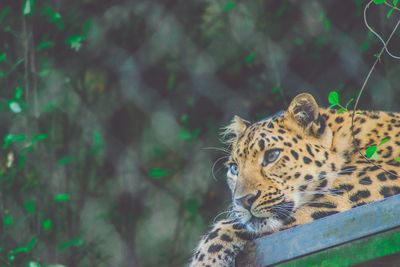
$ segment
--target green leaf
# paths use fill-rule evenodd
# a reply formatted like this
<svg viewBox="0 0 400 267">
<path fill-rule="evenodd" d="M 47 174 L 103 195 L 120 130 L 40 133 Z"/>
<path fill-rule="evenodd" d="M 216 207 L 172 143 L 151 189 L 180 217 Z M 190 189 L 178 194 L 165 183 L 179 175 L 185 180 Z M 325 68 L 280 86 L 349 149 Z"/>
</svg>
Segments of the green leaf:
<svg viewBox="0 0 400 267">
<path fill-rule="evenodd" d="M 9 107 L 12 112 L 16 113 L 20 113 L 22 110 L 22 109 L 19 103 L 14 101 L 12 101 L 9 103 Z"/>
<path fill-rule="evenodd" d="M 189 116 L 186 114 L 182 114 L 180 118 L 180 121 L 183 122 L 181 123 L 186 125 L 187 124 L 189 120 Z"/>
<path fill-rule="evenodd" d="M 8 256 L 9 261 L 11 261 L 11 262 L 15 260 L 15 254 L 14 256 L 13 252 L 10 252 Z"/>
<path fill-rule="evenodd" d="M 15 90 L 14 99 L 16 100 L 20 100 L 23 94 L 23 90 L 22 87 L 18 86 L 17 86 Z"/>
<path fill-rule="evenodd" d="M 7 54 L 5 52 L 1 52 L 0 55 L 0 63 L 3 62 L 5 62 L 7 59 Z"/>
<path fill-rule="evenodd" d="M 52 228 L 52 226 L 53 224 L 51 219 L 45 219 L 42 224 L 42 228 L 46 231 L 50 231 Z"/>
<path fill-rule="evenodd" d="M 76 159 L 72 156 L 66 155 L 68 156 L 65 156 L 57 161 L 57 164 L 61 165 L 64 166 L 62 165 L 67 165 L 73 163 L 75 160 Z"/>
<path fill-rule="evenodd" d="M 360 50 L 361 52 L 365 52 L 370 46 L 370 42 L 371 41 L 367 40 L 363 42 L 362 42 L 360 46 Z"/>
<path fill-rule="evenodd" d="M 34 143 L 41 141 L 43 141 L 47 139 L 48 137 L 48 135 L 46 134 L 35 134 L 37 135 L 33 135 L 35 136 L 33 137 L 31 142 Z"/>
<path fill-rule="evenodd" d="M 61 14 L 57 12 L 50 6 L 44 6 L 42 9 L 42 11 L 47 18 L 50 22 L 56 25 L 56 26 L 59 30 L 63 30 L 64 28 L 64 23 L 63 23 Z"/>
<path fill-rule="evenodd" d="M 160 168 L 151 168 L 148 173 L 148 177 L 149 176 L 154 179 L 158 180 L 162 178 L 167 176 L 168 175 L 168 171 L 166 169 Z"/>
<path fill-rule="evenodd" d="M 104 142 L 103 137 L 101 132 L 96 130 L 96 131 L 93 132 L 93 140 L 92 138 L 93 146 L 93 151 L 91 152 L 95 153 L 101 150 L 104 146 Z"/>
<path fill-rule="evenodd" d="M 377 146 L 373 145 L 375 146 L 371 146 L 366 149 L 366 154 L 364 155 L 368 158 L 372 158 L 372 156 L 376 153 L 377 149 Z"/>
<path fill-rule="evenodd" d="M 400 161 L 400 157 L 396 157 L 395 159 L 396 161 Z"/>
<path fill-rule="evenodd" d="M 12 255 L 14 256 L 19 253 L 27 253 L 31 251 L 37 243 L 37 237 L 33 237 L 28 243 L 26 246 L 24 246 L 18 247 L 14 249 L 10 252 L 10 256 Z"/>
<path fill-rule="evenodd" d="M 276 94 L 280 92 L 281 90 L 280 86 L 274 86 L 271 91 L 273 93 L 271 94 Z"/>
<path fill-rule="evenodd" d="M 31 14 L 34 4 L 35 3 L 34 0 L 25 0 L 25 2 L 23 8 L 23 15 L 26 15 L 24 16 Z"/>
<path fill-rule="evenodd" d="M 326 19 L 323 21 L 325 29 L 329 31 L 332 27 L 332 22 L 328 19 Z"/>
<path fill-rule="evenodd" d="M 386 17 L 389 18 L 391 17 L 394 11 L 394 8 L 391 8 L 388 12 Z"/>
<path fill-rule="evenodd" d="M 70 196 L 69 194 L 61 193 L 63 194 L 58 194 L 54 197 L 54 201 L 59 202 L 64 202 L 69 201 L 71 197 Z"/>
<path fill-rule="evenodd" d="M 192 136 L 190 131 L 186 129 L 182 128 L 179 133 L 179 139 L 185 141 L 191 140 L 191 138 Z"/>
<path fill-rule="evenodd" d="M 4 137 L 3 142 L 3 149 L 7 149 L 11 143 L 16 142 L 21 142 L 25 140 L 25 135 L 23 134 L 8 134 Z"/>
<path fill-rule="evenodd" d="M 385 137 L 387 138 L 382 139 L 380 143 L 379 142 L 378 147 L 388 142 L 389 140 L 390 142 L 390 138 L 389 137 Z"/>
<path fill-rule="evenodd" d="M 37 46 L 36 49 L 39 51 L 46 50 L 54 47 L 54 41 L 48 40 L 44 39 L 46 40 L 42 40 Z"/>
<path fill-rule="evenodd" d="M 67 38 L 66 42 L 70 47 L 72 49 L 76 51 L 79 51 L 82 45 L 82 43 L 84 39 L 82 36 L 78 35 L 72 35 Z"/>
<path fill-rule="evenodd" d="M 233 9 L 234 7 L 235 9 L 236 3 L 232 1 L 227 1 L 229 2 L 225 3 L 224 8 L 223 6 L 224 11 L 228 11 Z"/>
<path fill-rule="evenodd" d="M 198 212 L 200 206 L 198 201 L 192 197 L 185 202 L 184 206 L 187 212 L 192 216 L 196 215 Z"/>
<path fill-rule="evenodd" d="M 33 237 L 27 245 L 26 247 L 28 251 L 28 252 L 32 250 L 35 245 L 36 245 L 38 240 L 37 241 L 37 237 Z"/>
<path fill-rule="evenodd" d="M 3 220 L 3 224 L 6 226 L 10 226 L 12 225 L 14 220 L 13 219 L 12 215 L 8 214 L 6 214 L 5 216 L 4 214 Z"/>
<path fill-rule="evenodd" d="M 332 23 L 326 15 L 326 14 L 322 12 L 320 15 L 320 18 L 323 23 L 325 30 L 329 31 L 329 29 L 330 31 L 332 27 Z"/>
<path fill-rule="evenodd" d="M 48 75 L 52 72 L 51 71 L 50 69 L 43 69 L 39 72 L 39 76 L 42 78 L 46 78 L 44 77 L 50 76 Z"/>
<path fill-rule="evenodd" d="M 397 7 L 399 0 L 393 0 L 393 6 Z"/>
<path fill-rule="evenodd" d="M 32 200 L 28 200 L 24 202 L 24 207 L 27 212 L 31 214 L 34 214 L 36 211 L 36 205 L 34 201 Z"/>
<path fill-rule="evenodd" d="M 31 261 L 28 263 L 28 267 L 41 267 L 40 263 L 33 261 Z"/>
<path fill-rule="evenodd" d="M 385 0 L 373 0 L 374 3 L 378 5 L 385 3 Z"/>
<path fill-rule="evenodd" d="M 192 139 L 194 140 L 198 138 L 201 132 L 200 128 L 197 128 L 193 130 L 191 134 L 192 135 Z"/>
<path fill-rule="evenodd" d="M 83 241 L 80 237 L 78 237 L 76 238 L 62 242 L 58 245 L 58 249 L 60 250 L 64 250 L 71 247 L 77 247 L 82 246 L 84 242 Z"/>
<path fill-rule="evenodd" d="M 20 169 L 24 168 L 24 167 L 26 163 L 26 155 L 20 154 L 20 157 L 19 157 L 17 165 L 19 169 L 20 167 Z"/>
<path fill-rule="evenodd" d="M 343 112 L 347 110 L 343 107 L 341 107 L 338 111 L 337 109 L 337 114 L 340 114 L 345 113 Z"/>
<path fill-rule="evenodd" d="M 56 105 L 55 102 L 51 101 L 50 101 L 44 105 L 43 108 L 43 112 L 48 113 L 46 112 L 50 112 L 55 109 Z"/>
<path fill-rule="evenodd" d="M 11 9 L 8 5 L 7 7 L 1 9 L 0 14 L 0 23 L 2 23 L 5 18 L 10 14 Z"/>
<path fill-rule="evenodd" d="M 332 91 L 329 93 L 328 100 L 331 105 L 338 105 L 339 103 L 339 95 L 337 91 Z"/>
<path fill-rule="evenodd" d="M 89 33 L 92 28 L 93 24 L 93 20 L 92 18 L 88 18 L 83 24 L 82 29 L 82 34 L 85 38 L 87 37 Z"/>
<path fill-rule="evenodd" d="M 197 128 L 192 131 L 192 132 L 187 129 L 183 128 L 182 128 L 179 133 L 178 138 L 183 141 L 188 141 L 197 139 L 200 134 L 201 131 L 200 128 Z"/>
<path fill-rule="evenodd" d="M 245 62 L 248 64 L 252 63 L 254 61 L 256 54 L 256 52 L 254 51 L 252 52 L 246 56 Z"/>
</svg>

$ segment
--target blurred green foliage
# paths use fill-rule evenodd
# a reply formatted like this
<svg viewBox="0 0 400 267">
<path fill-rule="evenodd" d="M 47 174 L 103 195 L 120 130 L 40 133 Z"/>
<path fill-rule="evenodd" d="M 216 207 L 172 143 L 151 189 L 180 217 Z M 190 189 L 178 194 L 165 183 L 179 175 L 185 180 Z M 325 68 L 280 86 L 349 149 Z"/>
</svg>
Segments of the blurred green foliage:
<svg viewBox="0 0 400 267">
<path fill-rule="evenodd" d="M 9 0 L 1 2 L 0 15 L 0 266 L 181 266 L 187 262 L 200 237 L 218 214 L 227 209 L 230 196 L 224 180 L 224 162 L 226 154 L 219 139 L 220 129 L 236 114 L 254 122 L 285 108 L 291 97 L 304 90 L 312 93 L 322 105 L 331 105 L 345 112 L 350 104 L 339 101 L 354 98 L 380 45 L 365 28 L 361 15 L 366 1 L 356 0 L 343 3 L 339 1 L 238 1 L 120 0 L 116 1 L 72 0 Z M 361 108 L 399 109 L 399 65 L 384 57 L 361 100 Z M 387 1 L 385 5 L 374 6 L 369 20 L 380 34 L 388 32 L 398 18 L 397 1 Z M 398 47 L 399 40 L 393 40 L 392 47 Z"/>
</svg>

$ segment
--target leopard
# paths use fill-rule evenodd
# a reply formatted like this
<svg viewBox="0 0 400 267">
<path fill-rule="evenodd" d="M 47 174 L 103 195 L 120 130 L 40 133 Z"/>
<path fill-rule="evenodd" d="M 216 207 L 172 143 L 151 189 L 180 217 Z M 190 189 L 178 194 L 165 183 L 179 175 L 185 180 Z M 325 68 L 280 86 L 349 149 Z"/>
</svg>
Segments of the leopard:
<svg viewBox="0 0 400 267">
<path fill-rule="evenodd" d="M 236 258 L 250 240 L 307 223 L 400 193 L 400 160 L 400 113 L 393 112 L 357 110 L 353 112 L 320 107 L 310 93 L 301 93 L 293 98 L 286 110 L 253 123 L 236 116 L 225 129 L 224 134 L 228 137 L 227 184 L 231 192 L 232 204 L 230 216 L 214 224 L 209 232 L 202 238 L 189 263 L 189 267 L 235 266 Z M 374 147 L 373 156 L 365 154 L 369 147 Z"/>
</svg>

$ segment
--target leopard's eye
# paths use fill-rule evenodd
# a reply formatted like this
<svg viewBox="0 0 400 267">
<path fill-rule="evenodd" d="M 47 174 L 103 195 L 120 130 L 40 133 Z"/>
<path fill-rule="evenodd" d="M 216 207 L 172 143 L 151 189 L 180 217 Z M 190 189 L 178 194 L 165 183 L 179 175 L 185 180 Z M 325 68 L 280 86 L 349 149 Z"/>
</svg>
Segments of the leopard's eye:
<svg viewBox="0 0 400 267">
<path fill-rule="evenodd" d="M 238 175 L 239 170 L 237 164 L 233 163 L 232 163 L 230 164 L 229 165 L 229 171 L 231 175 L 236 176 Z"/>
<path fill-rule="evenodd" d="M 277 160 L 280 154 L 281 150 L 282 149 L 273 149 L 266 151 L 264 155 L 264 159 L 262 165 L 265 166 L 268 164 L 273 162 Z"/>
</svg>

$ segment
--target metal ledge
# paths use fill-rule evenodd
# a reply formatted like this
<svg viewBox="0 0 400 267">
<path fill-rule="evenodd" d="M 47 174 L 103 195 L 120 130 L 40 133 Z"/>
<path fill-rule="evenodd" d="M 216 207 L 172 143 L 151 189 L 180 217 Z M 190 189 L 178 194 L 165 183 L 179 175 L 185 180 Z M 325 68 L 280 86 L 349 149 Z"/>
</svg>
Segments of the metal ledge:
<svg viewBox="0 0 400 267">
<path fill-rule="evenodd" d="M 349 211 L 329 216 L 308 224 L 298 226 L 287 230 L 269 235 L 255 240 L 255 252 L 256 266 L 262 267 L 286 262 L 297 258 L 340 245 L 362 238 L 395 228 L 400 226 L 400 195 L 396 195 L 377 202 L 354 208 Z"/>
</svg>

